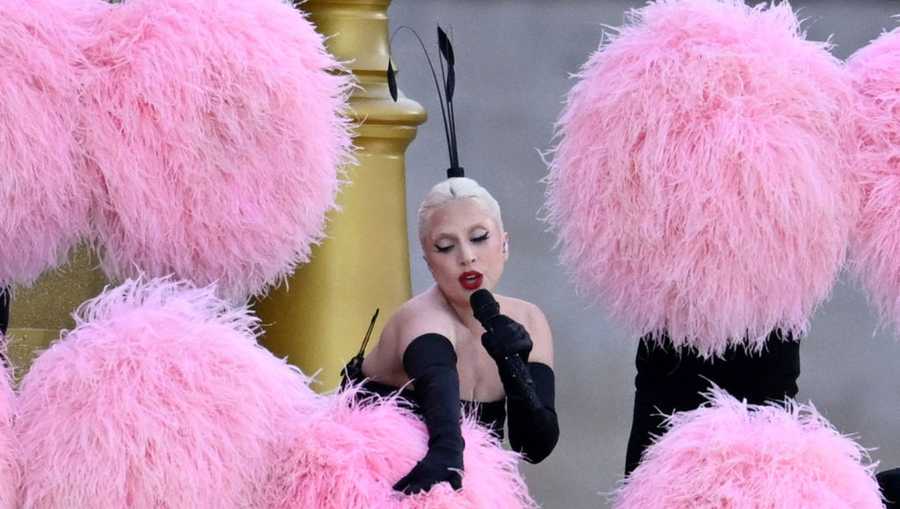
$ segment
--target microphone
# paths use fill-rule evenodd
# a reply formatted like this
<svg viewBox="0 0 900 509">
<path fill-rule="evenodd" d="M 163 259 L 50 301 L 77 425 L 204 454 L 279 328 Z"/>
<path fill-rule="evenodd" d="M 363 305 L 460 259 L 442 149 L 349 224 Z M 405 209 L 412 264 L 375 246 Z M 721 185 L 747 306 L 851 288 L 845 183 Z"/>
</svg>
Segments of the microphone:
<svg viewBox="0 0 900 509">
<path fill-rule="evenodd" d="M 474 292 L 470 297 L 470 303 L 474 316 L 488 332 L 493 332 L 493 328 L 490 323 L 495 317 L 499 316 L 500 312 L 500 306 L 488 290 L 483 288 Z"/>
</svg>

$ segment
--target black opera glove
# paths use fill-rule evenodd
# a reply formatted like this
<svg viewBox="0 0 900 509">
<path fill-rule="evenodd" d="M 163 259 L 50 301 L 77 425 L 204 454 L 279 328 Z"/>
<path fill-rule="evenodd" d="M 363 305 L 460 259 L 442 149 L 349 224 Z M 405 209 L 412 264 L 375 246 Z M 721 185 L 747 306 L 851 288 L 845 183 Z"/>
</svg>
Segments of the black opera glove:
<svg viewBox="0 0 900 509">
<path fill-rule="evenodd" d="M 532 382 L 531 384 L 519 384 L 522 391 L 533 391 L 533 393 L 523 396 L 517 394 L 515 389 L 504 384 L 507 395 L 507 421 L 509 442 L 512 449 L 523 454 L 527 462 L 538 463 L 550 455 L 559 440 L 559 428 L 557 415 L 555 409 L 555 381 L 553 369 L 542 363 L 528 363 L 527 370 Z M 539 404 L 535 405 L 536 400 Z"/>
<path fill-rule="evenodd" d="M 450 340 L 439 334 L 425 334 L 414 339 L 407 348 L 403 356 L 404 369 L 413 382 L 418 403 L 429 434 L 428 451 L 409 473 L 394 485 L 395 490 L 410 494 L 426 491 L 439 482 L 448 482 L 453 489 L 461 490 L 462 480 L 464 441 L 462 437 L 459 380 L 456 366 L 457 356 Z"/>
<path fill-rule="evenodd" d="M 502 313 L 490 319 L 491 330 L 482 335 L 482 343 L 488 353 L 495 361 L 508 355 L 518 354 L 526 363 L 533 347 L 533 343 L 528 332 L 522 325 Z"/>
<path fill-rule="evenodd" d="M 559 433 L 558 421 L 555 409 L 555 382 L 553 370 L 545 364 L 526 362 L 533 345 L 529 334 L 522 325 L 504 315 L 498 315 L 490 321 L 491 329 L 482 336 L 482 343 L 495 362 L 506 394 L 510 445 L 514 450 L 523 454 L 529 463 L 538 463 L 550 454 L 558 441 Z"/>
</svg>

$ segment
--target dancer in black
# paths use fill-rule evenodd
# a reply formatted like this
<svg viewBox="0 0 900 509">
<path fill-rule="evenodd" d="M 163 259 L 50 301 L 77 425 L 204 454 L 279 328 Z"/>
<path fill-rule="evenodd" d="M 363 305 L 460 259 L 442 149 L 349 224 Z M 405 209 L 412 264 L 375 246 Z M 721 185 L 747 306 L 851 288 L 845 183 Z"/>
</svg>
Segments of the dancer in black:
<svg viewBox="0 0 900 509">
<path fill-rule="evenodd" d="M 789 337 L 785 338 L 779 330 L 769 335 L 762 353 L 749 352 L 743 345 L 730 346 L 720 358 L 703 358 L 690 347 L 674 348 L 666 342 L 645 337 L 641 339 L 636 358 L 635 398 L 632 427 L 626 452 L 626 475 L 638 466 L 643 452 L 651 443 L 654 437 L 664 433 L 664 417 L 678 411 L 694 410 L 706 401 L 705 393 L 715 384 L 739 399 L 744 399 L 753 404 L 761 404 L 772 401 L 782 401 L 787 397 L 793 398 L 798 392 L 797 380 L 800 373 L 800 344 Z"/>
</svg>

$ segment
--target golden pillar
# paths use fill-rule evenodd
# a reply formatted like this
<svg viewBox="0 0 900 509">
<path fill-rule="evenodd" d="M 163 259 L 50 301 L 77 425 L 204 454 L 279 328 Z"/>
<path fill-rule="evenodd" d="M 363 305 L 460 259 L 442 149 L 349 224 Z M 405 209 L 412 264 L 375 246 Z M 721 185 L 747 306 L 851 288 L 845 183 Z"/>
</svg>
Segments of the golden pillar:
<svg viewBox="0 0 900 509">
<path fill-rule="evenodd" d="M 337 199 L 341 209 L 329 215 L 327 239 L 313 250 L 311 262 L 297 270 L 288 283 L 255 304 L 265 329 L 262 343 L 278 356 L 285 356 L 309 375 L 317 374 L 318 390 L 325 391 L 336 386 L 344 363 L 357 351 L 374 309 L 381 308 L 381 317 L 389 317 L 411 294 L 405 201 L 405 150 L 416 134 L 416 126 L 426 121 L 425 111 L 419 104 L 402 96 L 396 104 L 389 96 L 385 75 L 388 59 L 388 0 L 310 0 L 302 5 L 319 31 L 328 37 L 327 48 L 339 61 L 346 62 L 360 86 L 350 99 L 351 115 L 357 126 L 354 139 L 358 164 L 346 168 L 348 182 Z M 384 318 L 376 326 L 373 337 L 377 338 L 384 323 Z"/>
<path fill-rule="evenodd" d="M 34 357 L 59 337 L 60 329 L 72 329 L 75 323 L 71 315 L 79 305 L 85 301 L 98 295 L 107 283 L 105 276 L 97 267 L 98 263 L 95 257 L 88 248 L 79 248 L 71 257 L 67 264 L 42 276 L 32 288 L 16 288 L 11 300 L 8 350 L 11 362 L 16 369 L 16 374 L 19 378 L 26 372 Z"/>
</svg>

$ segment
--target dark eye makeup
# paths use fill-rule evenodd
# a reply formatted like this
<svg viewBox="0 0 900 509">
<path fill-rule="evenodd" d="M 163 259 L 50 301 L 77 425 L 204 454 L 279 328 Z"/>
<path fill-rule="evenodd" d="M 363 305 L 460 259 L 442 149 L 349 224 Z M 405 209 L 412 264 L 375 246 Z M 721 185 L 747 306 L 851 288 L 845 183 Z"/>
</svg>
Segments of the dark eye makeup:
<svg viewBox="0 0 900 509">
<path fill-rule="evenodd" d="M 490 232 L 486 231 L 480 235 L 470 238 L 470 242 L 479 243 L 486 241 L 490 236 Z M 454 246 L 454 244 L 449 244 L 444 246 L 436 244 L 434 246 L 437 252 L 442 253 L 446 253 L 450 251 Z"/>
</svg>

